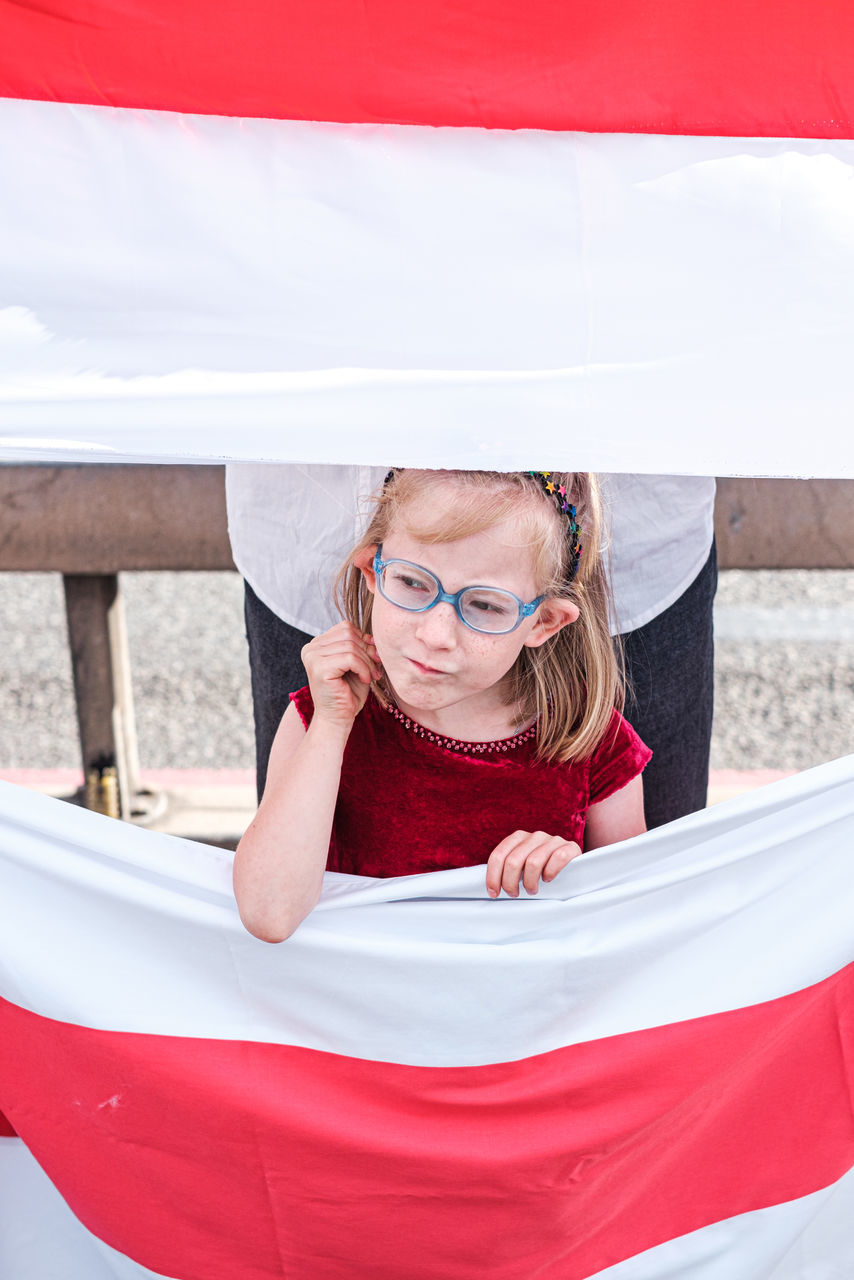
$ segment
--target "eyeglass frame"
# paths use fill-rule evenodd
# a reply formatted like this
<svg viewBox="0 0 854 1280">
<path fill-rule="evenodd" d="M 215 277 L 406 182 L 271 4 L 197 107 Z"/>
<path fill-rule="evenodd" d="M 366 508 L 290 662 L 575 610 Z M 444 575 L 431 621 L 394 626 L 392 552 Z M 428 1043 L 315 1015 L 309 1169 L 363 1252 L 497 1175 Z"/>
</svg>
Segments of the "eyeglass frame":
<svg viewBox="0 0 854 1280">
<path fill-rule="evenodd" d="M 431 571 L 413 562 L 398 558 L 392 558 L 386 561 L 382 560 L 382 543 L 377 546 L 372 565 L 378 589 L 385 600 L 407 612 L 425 613 L 440 603 L 450 603 L 464 626 L 478 634 L 501 636 L 510 634 L 518 628 L 525 619 L 531 616 L 548 595 L 544 594 L 526 603 L 509 590 L 483 584 L 468 586 L 453 594 L 447 593 L 438 577 Z M 519 613 L 514 624 L 506 630 L 490 631 L 476 627 L 466 619 L 461 610 L 460 599 L 465 593 L 479 590 L 500 592 L 515 602 Z M 416 608 L 411 608 L 388 596 L 382 586 L 383 571 L 392 564 L 401 564 L 417 570 L 432 579 L 438 588 L 437 595 L 429 604 Z"/>
</svg>

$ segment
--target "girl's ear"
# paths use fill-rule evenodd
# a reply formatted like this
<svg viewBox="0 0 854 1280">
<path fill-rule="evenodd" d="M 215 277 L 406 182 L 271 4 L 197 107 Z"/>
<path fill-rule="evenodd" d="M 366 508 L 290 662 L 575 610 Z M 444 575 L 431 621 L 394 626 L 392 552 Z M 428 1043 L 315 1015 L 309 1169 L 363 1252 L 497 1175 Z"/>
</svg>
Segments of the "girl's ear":
<svg viewBox="0 0 854 1280">
<path fill-rule="evenodd" d="M 369 591 L 373 594 L 376 592 L 376 578 L 373 568 L 373 562 L 377 549 L 377 543 L 360 550 L 353 558 L 353 564 L 362 574 Z"/>
<path fill-rule="evenodd" d="M 535 624 L 523 643 L 529 647 L 538 647 L 566 626 L 576 622 L 580 611 L 578 605 L 568 599 L 552 598 L 543 602 L 537 612 Z"/>
</svg>

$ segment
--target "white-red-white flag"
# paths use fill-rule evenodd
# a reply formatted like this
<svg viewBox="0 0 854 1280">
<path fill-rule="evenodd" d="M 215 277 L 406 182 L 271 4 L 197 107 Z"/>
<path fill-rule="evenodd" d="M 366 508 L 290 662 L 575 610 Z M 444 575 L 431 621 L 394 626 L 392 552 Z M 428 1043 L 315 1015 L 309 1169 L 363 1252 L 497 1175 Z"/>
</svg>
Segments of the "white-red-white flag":
<svg viewBox="0 0 854 1280">
<path fill-rule="evenodd" d="M 0 7 L 0 428 L 4 458 L 233 457 L 371 463 L 587 467 L 612 470 L 852 475 L 849 364 L 854 328 L 853 15 L 847 4 L 759 3 L 436 3 L 201 4 L 196 0 L 23 0 Z M 790 1280 L 848 1274 L 854 1145 L 850 1116 L 852 775 L 850 761 L 577 863 L 537 901 L 489 902 L 477 870 L 377 883 L 330 877 L 322 906 L 285 946 L 270 950 L 242 933 L 229 897 L 227 855 L 140 832 L 7 789 L 2 820 L 0 1107 L 19 1136 L 0 1139 L 0 1273 L 14 1280 L 174 1277 L 181 1280 L 575 1279 Z"/>
<path fill-rule="evenodd" d="M 230 854 L 117 823 L 4 785 L 0 823 L 0 1108 L 19 1137 L 0 1140 L 0 1268 L 5 1280 L 173 1277 L 177 1280 L 469 1280 L 584 1280 L 773 1280 L 845 1276 L 854 1250 L 854 1126 L 850 1104 L 854 1050 L 854 883 L 849 870 L 854 821 L 854 758 L 848 758 L 575 862 L 536 898 L 490 900 L 480 867 L 384 881 L 329 874 L 321 904 L 286 944 L 270 948 L 242 930 L 230 892 Z"/>
<path fill-rule="evenodd" d="M 18 0 L 0 5 L 0 432 L 6 457 L 231 457 L 386 464 L 548 466 L 642 472 L 852 475 L 850 357 L 854 344 L 854 12 L 848 0 L 643 0 L 488 0 L 312 0 L 245 0 L 239 5 L 197 0 Z"/>
</svg>

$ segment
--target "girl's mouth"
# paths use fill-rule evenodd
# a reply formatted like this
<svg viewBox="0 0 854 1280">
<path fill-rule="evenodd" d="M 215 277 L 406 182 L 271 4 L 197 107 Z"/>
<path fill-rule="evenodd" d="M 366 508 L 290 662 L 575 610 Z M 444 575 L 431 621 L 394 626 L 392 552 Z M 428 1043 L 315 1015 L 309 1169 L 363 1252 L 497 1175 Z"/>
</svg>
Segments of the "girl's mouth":
<svg viewBox="0 0 854 1280">
<path fill-rule="evenodd" d="M 438 669 L 428 666 L 413 659 L 408 659 L 419 672 L 426 675 L 443 675 L 447 673 Z"/>
</svg>

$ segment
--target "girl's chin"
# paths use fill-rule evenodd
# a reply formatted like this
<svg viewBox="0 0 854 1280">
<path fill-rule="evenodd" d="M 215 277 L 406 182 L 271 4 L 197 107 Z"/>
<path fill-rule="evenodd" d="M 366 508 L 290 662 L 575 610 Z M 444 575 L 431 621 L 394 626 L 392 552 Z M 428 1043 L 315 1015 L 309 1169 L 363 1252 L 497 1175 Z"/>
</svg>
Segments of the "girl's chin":
<svg viewBox="0 0 854 1280">
<path fill-rule="evenodd" d="M 428 677 L 419 676 L 417 671 L 396 679 L 388 679 L 388 687 L 397 705 L 414 712 L 436 709 L 455 703 L 457 700 L 448 688 Z"/>
<path fill-rule="evenodd" d="M 394 688 L 402 690 L 406 688 L 417 688 L 428 689 L 442 685 L 448 685 L 450 678 L 449 673 L 437 670 L 409 659 L 402 659 L 384 668 L 387 676 Z"/>
<path fill-rule="evenodd" d="M 419 706 L 431 706 L 454 700 L 447 691 L 440 688 L 438 684 L 432 683 L 427 679 L 412 678 L 398 681 L 392 685 L 393 692 L 397 701 L 403 700 Z"/>
</svg>

